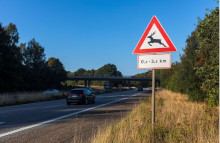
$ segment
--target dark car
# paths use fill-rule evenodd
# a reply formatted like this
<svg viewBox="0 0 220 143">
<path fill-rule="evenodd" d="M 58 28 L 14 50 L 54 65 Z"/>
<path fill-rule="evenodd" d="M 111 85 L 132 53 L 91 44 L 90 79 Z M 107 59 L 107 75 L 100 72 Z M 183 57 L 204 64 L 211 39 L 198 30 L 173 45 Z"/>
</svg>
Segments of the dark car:
<svg viewBox="0 0 220 143">
<path fill-rule="evenodd" d="M 137 90 L 138 91 L 143 91 L 143 89 L 140 85 Z"/>
<path fill-rule="evenodd" d="M 72 103 L 84 104 L 88 104 L 89 102 L 94 103 L 95 103 L 95 95 L 93 94 L 92 93 L 90 89 L 88 88 L 75 88 L 77 89 L 72 89 L 67 95 L 67 100 L 66 98 L 67 105 L 70 105 Z"/>
</svg>

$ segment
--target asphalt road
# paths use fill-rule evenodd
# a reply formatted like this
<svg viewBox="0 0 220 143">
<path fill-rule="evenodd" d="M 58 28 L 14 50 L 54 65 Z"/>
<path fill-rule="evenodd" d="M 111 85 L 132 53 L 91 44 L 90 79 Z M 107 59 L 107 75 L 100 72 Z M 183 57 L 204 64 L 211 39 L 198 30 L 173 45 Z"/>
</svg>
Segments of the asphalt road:
<svg viewBox="0 0 220 143">
<path fill-rule="evenodd" d="M 0 107 L 0 142 L 90 142 L 92 138 L 95 134 L 98 128 L 106 126 L 113 121 L 119 120 L 123 117 L 137 104 L 151 94 L 146 93 L 130 90 L 131 91 L 126 91 L 114 93 L 104 94 L 96 96 L 96 104 L 80 105 L 66 105 L 66 100 L 59 100 L 27 104 L 4 107 Z"/>
</svg>

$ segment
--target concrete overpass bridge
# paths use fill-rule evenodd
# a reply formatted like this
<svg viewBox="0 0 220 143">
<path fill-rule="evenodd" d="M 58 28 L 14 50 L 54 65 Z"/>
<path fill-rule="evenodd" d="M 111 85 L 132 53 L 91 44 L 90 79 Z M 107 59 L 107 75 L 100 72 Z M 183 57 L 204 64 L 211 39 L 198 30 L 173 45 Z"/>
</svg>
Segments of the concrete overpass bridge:
<svg viewBox="0 0 220 143">
<path fill-rule="evenodd" d="M 122 81 L 120 82 L 124 83 L 132 81 L 152 81 L 152 78 L 150 77 L 142 77 L 126 76 L 118 77 L 114 76 L 116 77 L 112 76 L 114 77 L 110 76 L 69 76 L 68 75 L 67 80 L 84 80 L 85 87 L 88 87 L 88 85 L 91 85 L 91 81 L 97 80 L 106 81 L 112 82 L 115 81 Z M 156 85 L 158 82 L 159 87 L 160 85 L 160 81 L 157 77 L 155 80 Z"/>
</svg>

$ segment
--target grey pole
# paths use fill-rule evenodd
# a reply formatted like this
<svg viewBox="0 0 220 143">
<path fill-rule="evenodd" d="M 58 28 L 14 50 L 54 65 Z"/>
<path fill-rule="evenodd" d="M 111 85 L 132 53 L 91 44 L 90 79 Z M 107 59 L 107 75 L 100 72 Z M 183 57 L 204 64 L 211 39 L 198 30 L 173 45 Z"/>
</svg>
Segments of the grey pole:
<svg viewBox="0 0 220 143">
<path fill-rule="evenodd" d="M 152 128 L 154 128 L 155 122 L 155 69 L 152 69 Z"/>
</svg>

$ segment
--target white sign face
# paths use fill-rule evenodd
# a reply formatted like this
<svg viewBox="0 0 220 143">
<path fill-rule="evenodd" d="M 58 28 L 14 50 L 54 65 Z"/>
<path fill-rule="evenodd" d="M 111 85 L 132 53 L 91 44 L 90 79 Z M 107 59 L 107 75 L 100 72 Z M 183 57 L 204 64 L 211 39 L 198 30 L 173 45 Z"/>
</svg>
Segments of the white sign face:
<svg viewBox="0 0 220 143">
<path fill-rule="evenodd" d="M 138 69 L 167 69 L 171 68 L 171 54 L 169 53 L 165 54 L 144 54 L 138 55 Z"/>
</svg>

